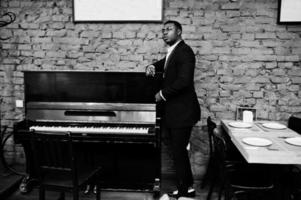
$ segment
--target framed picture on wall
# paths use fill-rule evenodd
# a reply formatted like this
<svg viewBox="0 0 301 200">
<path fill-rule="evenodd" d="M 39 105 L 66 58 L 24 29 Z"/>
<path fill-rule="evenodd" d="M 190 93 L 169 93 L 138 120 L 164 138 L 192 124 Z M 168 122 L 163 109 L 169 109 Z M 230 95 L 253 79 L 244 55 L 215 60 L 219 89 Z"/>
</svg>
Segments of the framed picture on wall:
<svg viewBox="0 0 301 200">
<path fill-rule="evenodd" d="M 163 0 L 73 0 L 73 18 L 74 22 L 143 22 L 162 22 L 163 14 Z"/>
<path fill-rule="evenodd" d="M 278 24 L 301 24 L 301 0 L 278 0 Z"/>
</svg>

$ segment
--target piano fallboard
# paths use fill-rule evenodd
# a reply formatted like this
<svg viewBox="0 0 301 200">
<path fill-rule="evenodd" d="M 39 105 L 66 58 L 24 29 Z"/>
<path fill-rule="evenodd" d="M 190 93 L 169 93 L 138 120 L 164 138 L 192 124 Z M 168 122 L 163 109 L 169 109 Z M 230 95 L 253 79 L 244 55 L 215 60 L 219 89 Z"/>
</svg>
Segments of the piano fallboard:
<svg viewBox="0 0 301 200">
<path fill-rule="evenodd" d="M 26 113 L 26 119 L 34 121 L 41 121 L 45 120 L 50 121 L 81 121 L 99 123 L 105 122 L 116 123 L 120 122 L 125 123 L 146 123 L 155 124 L 156 120 L 156 104 L 136 104 L 132 103 L 130 104 L 114 103 L 78 102 L 28 102 L 26 105 L 27 112 Z"/>
</svg>

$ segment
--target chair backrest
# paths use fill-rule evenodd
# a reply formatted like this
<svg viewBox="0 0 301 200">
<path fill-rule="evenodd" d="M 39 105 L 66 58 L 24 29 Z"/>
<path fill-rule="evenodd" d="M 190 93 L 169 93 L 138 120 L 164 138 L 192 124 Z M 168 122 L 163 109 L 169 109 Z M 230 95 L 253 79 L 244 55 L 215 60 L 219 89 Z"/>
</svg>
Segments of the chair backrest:
<svg viewBox="0 0 301 200">
<path fill-rule="evenodd" d="M 208 131 L 209 145 L 209 152 L 210 156 L 212 155 L 213 151 L 213 141 L 214 129 L 217 127 L 215 122 L 212 121 L 210 115 L 207 119 L 207 127 Z"/>
<path fill-rule="evenodd" d="M 210 152 L 213 153 L 214 153 L 214 155 L 218 157 L 219 163 L 220 161 L 223 165 L 227 157 L 227 154 L 229 154 L 229 145 L 232 143 L 227 142 L 227 137 L 218 130 L 217 131 L 217 126 L 215 122 L 212 121 L 210 115 L 207 119 L 207 123 L 210 146 Z"/>
<path fill-rule="evenodd" d="M 301 113 L 297 114 L 294 114 L 289 117 L 288 123 L 288 127 L 293 130 L 300 134 L 301 134 Z"/>
<path fill-rule="evenodd" d="M 32 139 L 31 139 L 34 156 L 37 166 L 38 173 L 41 180 L 45 173 L 53 171 L 65 173 L 69 173 L 73 180 L 73 184 L 77 182 L 76 162 L 73 144 L 71 135 L 68 133 L 50 133 L 32 132 Z"/>
<path fill-rule="evenodd" d="M 216 157 L 217 155 L 221 162 L 225 161 L 227 148 L 227 143 L 225 139 L 222 135 L 216 134 L 214 131 L 212 136 L 213 140 L 214 150 Z"/>
</svg>

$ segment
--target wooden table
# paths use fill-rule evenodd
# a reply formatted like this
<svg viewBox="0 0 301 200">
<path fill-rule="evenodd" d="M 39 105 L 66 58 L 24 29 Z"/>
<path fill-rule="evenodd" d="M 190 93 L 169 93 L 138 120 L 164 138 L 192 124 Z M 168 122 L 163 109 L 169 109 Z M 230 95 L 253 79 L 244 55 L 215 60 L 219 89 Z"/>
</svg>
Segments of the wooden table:
<svg viewBox="0 0 301 200">
<path fill-rule="evenodd" d="M 234 144 L 246 160 L 249 163 L 272 164 L 301 164 L 301 146 L 297 146 L 289 144 L 285 141 L 286 138 L 291 137 L 301 137 L 299 134 L 288 128 L 279 130 L 264 128 L 261 123 L 266 123 L 263 121 L 256 121 L 253 123 L 251 128 L 236 128 L 229 126 L 229 122 L 233 122 L 233 120 L 221 120 L 222 127 L 229 136 Z M 253 146 L 243 143 L 242 139 L 248 137 L 258 137 L 267 139 L 273 142 L 271 145 L 262 147 Z"/>
</svg>

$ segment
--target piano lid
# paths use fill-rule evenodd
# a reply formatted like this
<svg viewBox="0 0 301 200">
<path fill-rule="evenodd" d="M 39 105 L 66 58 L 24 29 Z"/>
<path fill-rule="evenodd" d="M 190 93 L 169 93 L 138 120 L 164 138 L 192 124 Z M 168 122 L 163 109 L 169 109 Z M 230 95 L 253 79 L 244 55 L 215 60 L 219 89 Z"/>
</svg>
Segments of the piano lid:
<svg viewBox="0 0 301 200">
<path fill-rule="evenodd" d="M 156 92 L 158 92 L 160 82 L 158 77 L 153 78 L 145 76 L 145 73 L 137 72 L 112 72 L 62 71 L 24 71 L 25 95 L 25 102 L 88 102 L 111 103 L 154 103 L 154 97 Z"/>
</svg>

